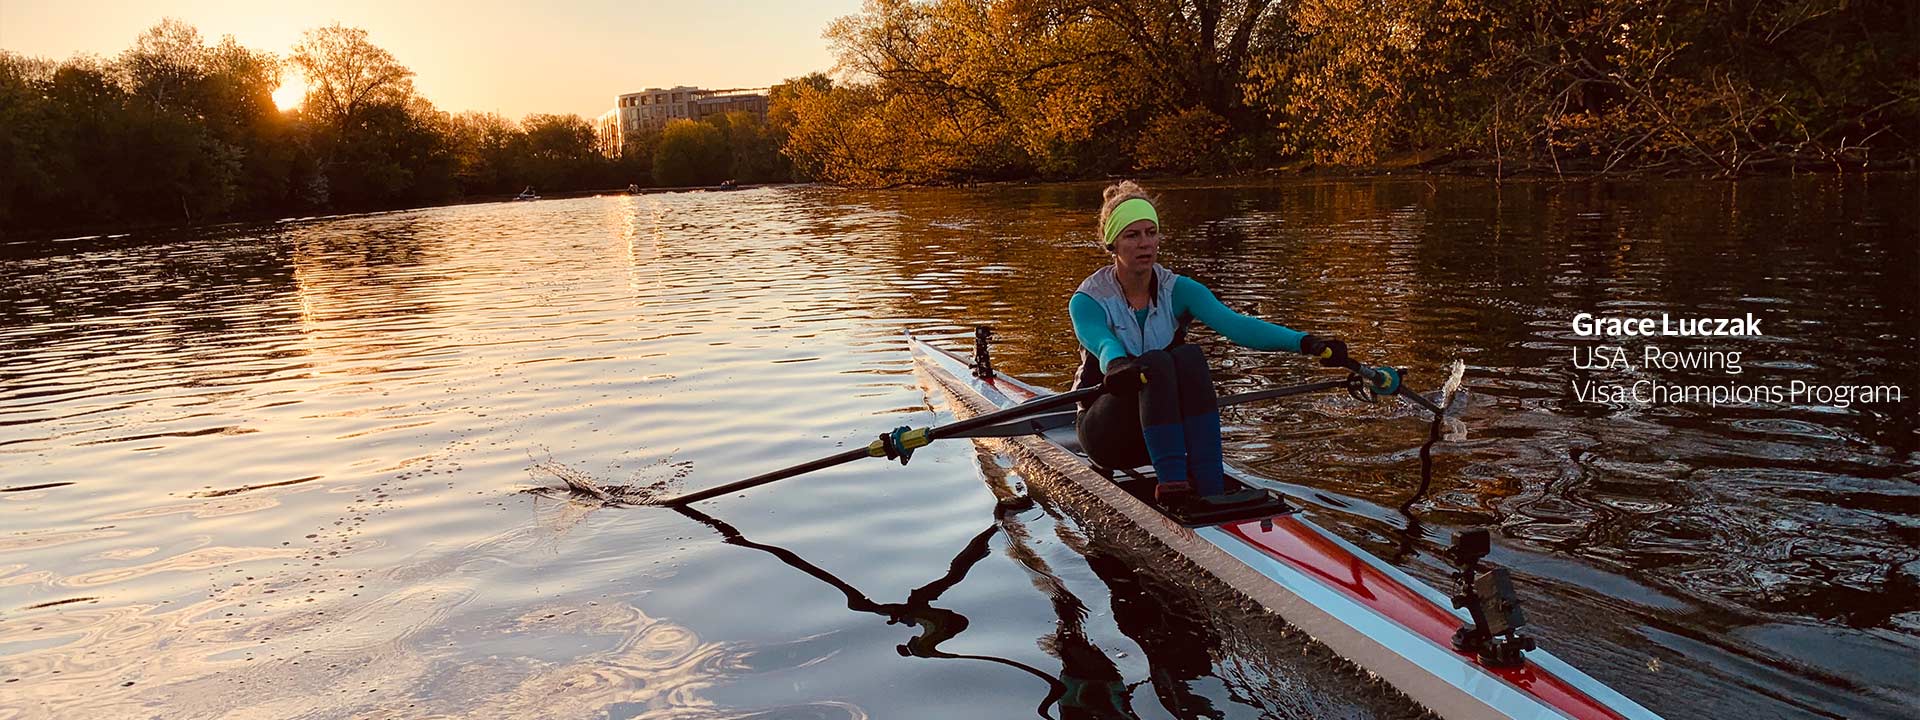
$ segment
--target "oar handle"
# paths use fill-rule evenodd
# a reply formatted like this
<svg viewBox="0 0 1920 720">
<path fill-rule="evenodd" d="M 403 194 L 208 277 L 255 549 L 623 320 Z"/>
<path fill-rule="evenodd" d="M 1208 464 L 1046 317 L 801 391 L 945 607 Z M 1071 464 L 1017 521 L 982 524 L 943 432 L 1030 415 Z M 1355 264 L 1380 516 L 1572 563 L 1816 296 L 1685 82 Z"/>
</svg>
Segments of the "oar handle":
<svg viewBox="0 0 1920 720">
<path fill-rule="evenodd" d="M 1359 376 L 1372 386 L 1377 394 L 1385 395 L 1397 393 L 1401 385 L 1399 373 L 1389 368 L 1373 368 L 1360 363 L 1349 356 L 1342 358 L 1337 366 L 1349 370 Z M 1328 348 L 1322 350 L 1316 357 L 1322 361 L 1334 358 L 1334 349 Z"/>
<path fill-rule="evenodd" d="M 1105 392 L 1103 387 L 1096 385 L 1069 392 L 1048 396 L 997 411 L 976 416 L 963 420 L 926 429 L 930 439 L 939 439 L 969 430 L 987 426 L 1091 399 Z"/>
</svg>

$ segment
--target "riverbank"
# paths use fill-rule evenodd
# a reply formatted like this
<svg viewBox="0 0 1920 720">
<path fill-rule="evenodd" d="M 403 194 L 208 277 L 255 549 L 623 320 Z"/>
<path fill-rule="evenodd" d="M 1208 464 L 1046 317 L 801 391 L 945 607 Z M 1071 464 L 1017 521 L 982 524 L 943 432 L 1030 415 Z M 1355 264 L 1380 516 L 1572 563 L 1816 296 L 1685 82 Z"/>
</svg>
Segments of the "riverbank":
<svg viewBox="0 0 1920 720">
<path fill-rule="evenodd" d="M 1847 175 L 1920 172 L 1920 159 L 1908 154 L 1886 159 L 1850 161 L 1839 163 L 1805 159 L 1757 164 L 1743 172 L 1729 175 L 1708 164 L 1607 168 L 1588 161 L 1570 161 L 1557 166 L 1532 161 L 1516 162 L 1457 154 L 1432 152 L 1397 154 L 1365 166 L 1334 165 L 1298 160 L 1254 170 L 1218 173 L 1135 173 L 1108 177 L 1177 182 L 1201 178 L 1223 179 L 1276 177 L 1312 177 L 1320 179 L 1360 179 L 1384 176 L 1429 175 L 1437 177 L 1455 177 L 1576 182 L 1621 181 L 1656 178 L 1692 178 L 1733 182 L 1744 180 L 1801 175 Z M 471 197 L 444 203 L 307 215 L 226 219 L 212 223 L 121 223 L 17 232 L 0 229 L 0 248 L 116 237 L 137 233 L 206 230 L 317 219 L 325 219 L 513 201 L 517 195 L 503 194 Z M 729 190 L 716 187 L 647 187 L 632 191 L 622 188 L 565 191 L 541 194 L 539 201 L 610 195 L 642 195 L 695 192 L 719 192 L 810 183 L 758 183 L 737 185 Z M 923 188 L 1092 182 L 1101 178 L 1032 178 L 938 184 L 901 184 L 872 189 L 894 190 Z"/>
<path fill-rule="evenodd" d="M 1364 166 L 1335 165 L 1299 160 L 1256 169 L 1215 173 L 1159 173 L 1145 172 L 1082 178 L 1025 178 L 943 183 L 902 183 L 870 188 L 828 185 L 853 190 L 898 190 L 1011 185 L 1027 186 L 1107 182 L 1129 179 L 1152 183 L 1177 183 L 1201 180 L 1241 180 L 1303 178 L 1322 180 L 1365 179 L 1381 177 L 1418 177 L 1560 182 L 1578 184 L 1690 178 L 1723 182 L 1762 181 L 1776 177 L 1894 175 L 1920 172 L 1920 158 L 1911 157 L 1840 166 L 1808 162 L 1792 166 L 1780 165 L 1730 175 L 1717 172 L 1710 166 L 1691 165 L 1604 170 L 1587 163 L 1569 163 L 1557 168 L 1536 163 L 1510 164 L 1475 157 L 1429 153 L 1406 153 Z"/>
<path fill-rule="evenodd" d="M 1878 159 L 1861 152 L 1835 156 L 1781 154 L 1755 157 L 1735 169 L 1702 162 L 1682 162 L 1616 166 L 1606 163 L 1604 158 L 1496 158 L 1460 153 L 1429 152 L 1396 154 L 1365 168 L 1320 165 L 1306 160 L 1266 171 L 1277 174 L 1325 173 L 1334 176 L 1362 177 L 1414 170 L 1444 175 L 1499 178 L 1546 178 L 1576 181 L 1687 177 L 1729 180 L 1799 175 L 1883 173 L 1920 171 L 1920 157 L 1905 153 L 1884 153 Z"/>
<path fill-rule="evenodd" d="M 1601 159 L 1571 157 L 1558 162 L 1536 158 L 1493 158 L 1467 153 L 1431 151 L 1395 153 L 1368 165 L 1323 164 L 1304 158 L 1253 170 L 1197 176 L 1219 178 L 1308 176 L 1325 179 L 1364 178 L 1390 175 L 1429 174 L 1437 176 L 1506 179 L 1540 179 L 1572 182 L 1625 181 L 1652 178 L 1694 178 L 1731 181 L 1803 175 L 1846 175 L 1920 172 L 1920 156 L 1906 153 L 1883 153 L 1878 159 L 1855 153 L 1843 157 L 1781 156 L 1758 158 L 1733 171 L 1707 163 L 1674 163 L 1610 166 Z M 1149 177 L 1182 178 L 1196 175 L 1169 174 L 1165 175 L 1139 174 L 1128 178 Z"/>
</svg>

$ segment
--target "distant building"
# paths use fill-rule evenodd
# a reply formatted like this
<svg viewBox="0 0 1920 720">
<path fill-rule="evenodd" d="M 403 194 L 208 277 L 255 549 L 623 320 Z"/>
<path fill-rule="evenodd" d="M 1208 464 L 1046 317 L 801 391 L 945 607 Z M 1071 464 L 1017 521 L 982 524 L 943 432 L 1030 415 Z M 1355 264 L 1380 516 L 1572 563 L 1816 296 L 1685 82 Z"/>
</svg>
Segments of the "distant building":
<svg viewBox="0 0 1920 720">
<path fill-rule="evenodd" d="M 695 87 L 679 86 L 668 89 L 651 88 L 643 92 L 623 94 L 618 97 L 616 109 L 620 112 L 621 130 L 625 133 L 634 133 L 662 128 L 668 122 L 674 119 L 694 119 L 692 102 L 703 90 Z"/>
<path fill-rule="evenodd" d="M 609 158 L 618 158 L 621 153 L 625 135 L 621 129 L 620 109 L 615 108 L 599 116 L 596 121 L 597 139 L 597 149 L 600 153 Z"/>
<path fill-rule="evenodd" d="M 757 89 L 742 89 L 707 91 L 694 100 L 694 119 L 733 112 L 743 112 L 751 114 L 764 123 L 768 110 L 768 97 L 761 87 Z"/>
<path fill-rule="evenodd" d="M 628 135 L 661 130 L 668 122 L 677 119 L 699 120 L 706 117 L 731 112 L 748 112 L 764 122 L 767 116 L 768 99 L 764 88 L 743 88 L 711 90 L 687 86 L 679 86 L 667 89 L 651 88 L 641 92 L 619 95 L 615 108 L 599 120 L 602 144 L 615 149 L 616 156 Z"/>
</svg>

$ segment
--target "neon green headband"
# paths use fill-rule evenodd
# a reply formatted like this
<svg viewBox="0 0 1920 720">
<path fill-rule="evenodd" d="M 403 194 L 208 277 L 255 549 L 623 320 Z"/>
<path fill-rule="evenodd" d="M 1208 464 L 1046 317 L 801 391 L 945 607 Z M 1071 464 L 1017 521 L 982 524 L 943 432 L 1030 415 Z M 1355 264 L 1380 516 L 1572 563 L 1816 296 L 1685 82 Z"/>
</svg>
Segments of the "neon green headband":
<svg viewBox="0 0 1920 720">
<path fill-rule="evenodd" d="M 1151 203 L 1141 198 L 1130 198 L 1117 205 L 1109 216 L 1104 229 L 1105 244 L 1108 248 L 1112 247 L 1118 235 L 1128 226 L 1140 220 L 1152 221 L 1157 228 L 1159 222 L 1156 211 Z"/>
</svg>

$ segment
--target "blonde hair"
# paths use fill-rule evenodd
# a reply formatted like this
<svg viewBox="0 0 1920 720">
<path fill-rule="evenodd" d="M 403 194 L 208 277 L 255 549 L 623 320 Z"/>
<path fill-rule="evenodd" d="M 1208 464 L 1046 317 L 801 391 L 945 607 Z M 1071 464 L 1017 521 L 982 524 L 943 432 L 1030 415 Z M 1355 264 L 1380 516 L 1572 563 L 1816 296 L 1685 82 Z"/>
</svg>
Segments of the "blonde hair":
<svg viewBox="0 0 1920 720">
<path fill-rule="evenodd" d="M 1141 186 L 1130 180 L 1125 180 L 1106 187 L 1103 191 L 1103 201 L 1096 228 L 1096 241 L 1103 250 L 1111 250 L 1105 239 L 1105 228 L 1116 207 L 1127 200 L 1140 199 L 1157 206 L 1156 200 L 1147 194 Z"/>
</svg>

